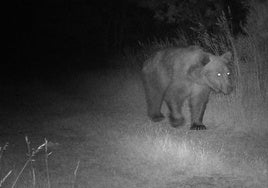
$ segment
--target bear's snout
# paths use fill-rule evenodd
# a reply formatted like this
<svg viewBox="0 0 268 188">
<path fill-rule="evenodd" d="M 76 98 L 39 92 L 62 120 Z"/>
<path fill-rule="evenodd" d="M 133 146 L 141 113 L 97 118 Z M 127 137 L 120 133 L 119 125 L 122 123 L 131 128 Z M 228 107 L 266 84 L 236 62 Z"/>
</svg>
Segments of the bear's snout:
<svg viewBox="0 0 268 188">
<path fill-rule="evenodd" d="M 230 85 L 227 86 L 222 90 L 224 94 L 228 95 L 229 94 L 233 91 L 233 87 Z"/>
</svg>

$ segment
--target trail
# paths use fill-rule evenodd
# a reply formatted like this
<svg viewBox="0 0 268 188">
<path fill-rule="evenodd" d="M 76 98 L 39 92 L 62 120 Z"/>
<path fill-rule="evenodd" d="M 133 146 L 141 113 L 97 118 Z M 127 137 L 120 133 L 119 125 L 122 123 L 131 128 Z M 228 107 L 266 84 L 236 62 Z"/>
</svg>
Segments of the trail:
<svg viewBox="0 0 268 188">
<path fill-rule="evenodd" d="M 160 123 L 151 123 L 146 116 L 146 110 L 143 91 L 138 73 L 125 70 L 108 70 L 97 72 L 84 72 L 73 76 L 67 80 L 61 79 L 52 87 L 40 82 L 34 83 L 18 91 L 19 97 L 6 96 L 20 102 L 22 106 L 14 102 L 13 107 L 7 106 L 2 111 L 5 118 L 1 123 L 9 126 L 1 135 L 1 143 L 7 141 L 11 142 L 7 155 L 8 159 L 4 167 L 19 161 L 23 162 L 25 151 L 23 138 L 26 134 L 30 137 L 33 147 L 38 147 L 46 137 L 52 144 L 52 154 L 49 159 L 49 164 L 51 183 L 55 187 L 71 187 L 74 180 L 78 187 L 111 188 L 162 188 L 241 187 L 267 187 L 268 165 L 268 142 L 267 138 L 245 132 L 238 131 L 230 126 L 214 124 L 214 120 L 206 119 L 210 128 L 206 131 L 189 131 L 189 124 L 179 129 L 170 128 L 167 119 Z M 42 155 L 35 160 L 39 185 L 44 185 L 46 181 Z M 27 187 L 31 182 L 29 176 L 27 181 L 21 181 L 19 187 Z M 79 166 L 75 180 L 73 173 L 79 160 Z M 10 110 L 16 107 L 18 111 Z M 9 87 L 10 93 L 14 89 Z M 185 108 L 185 114 L 189 116 Z"/>
</svg>

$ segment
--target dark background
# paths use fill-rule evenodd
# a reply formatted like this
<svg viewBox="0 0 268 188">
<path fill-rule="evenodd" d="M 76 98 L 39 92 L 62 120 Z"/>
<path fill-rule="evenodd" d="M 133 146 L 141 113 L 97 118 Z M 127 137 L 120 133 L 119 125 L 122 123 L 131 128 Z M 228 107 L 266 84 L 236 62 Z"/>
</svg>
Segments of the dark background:
<svg viewBox="0 0 268 188">
<path fill-rule="evenodd" d="M 196 24 L 189 22 L 186 18 L 172 23 L 167 20 L 160 20 L 155 17 L 157 10 L 161 9 L 165 10 L 165 7 L 155 8 L 153 9 L 148 6 L 141 5 L 138 1 L 131 0 L 125 1 L 121 0 L 111 1 L 71 0 L 67 1 L 61 0 L 36 1 L 26 0 L 22 1 L 9 2 L 7 9 L 7 15 L 8 25 L 6 28 L 6 35 L 8 39 L 8 61 L 3 62 L 5 68 L 4 72 L 8 71 L 12 73 L 27 73 L 34 72 L 38 70 L 45 70 L 44 72 L 49 72 L 58 69 L 62 72 L 66 69 L 72 70 L 76 69 L 95 68 L 104 68 L 113 66 L 109 61 L 115 54 L 124 55 L 124 48 L 130 48 L 134 50 L 139 50 L 139 42 L 146 42 L 151 41 L 156 38 L 162 39 L 176 36 L 178 30 L 184 31 L 191 34 L 191 28 Z M 206 13 L 209 8 L 213 11 L 214 2 L 219 2 L 223 11 L 228 12 L 228 6 L 234 13 L 230 19 L 233 29 L 233 34 L 237 35 L 241 33 L 240 25 L 244 23 L 246 12 L 246 8 L 242 6 L 241 1 L 230 1 L 226 0 L 214 1 L 207 0 L 194 6 L 201 15 Z M 211 32 L 217 32 L 214 27 L 215 16 L 205 17 L 204 15 L 203 22 Z"/>
</svg>

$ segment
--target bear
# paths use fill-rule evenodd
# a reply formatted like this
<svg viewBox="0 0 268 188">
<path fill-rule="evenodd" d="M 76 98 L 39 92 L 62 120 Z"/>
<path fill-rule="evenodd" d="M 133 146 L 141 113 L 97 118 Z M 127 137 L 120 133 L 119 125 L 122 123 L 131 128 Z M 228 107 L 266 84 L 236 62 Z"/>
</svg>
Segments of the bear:
<svg viewBox="0 0 268 188">
<path fill-rule="evenodd" d="M 199 46 L 190 46 L 180 48 L 176 47 L 163 49 L 156 52 L 147 60 L 144 63 L 142 70 L 142 77 L 147 107 L 147 112 L 150 119 L 154 122 L 162 121 L 165 118 L 161 111 L 162 102 L 166 102 L 169 112 L 169 121 L 172 127 L 178 127 L 185 124 L 185 120 L 182 114 L 182 105 L 187 100 L 189 101 L 189 105 L 191 117 L 191 130 L 203 130 L 207 128 L 203 123 L 203 118 L 206 107 L 211 91 L 215 91 L 217 93 L 229 94 L 232 92 L 233 88 L 230 69 L 230 64 L 232 61 L 232 52 L 227 52 L 221 55 L 214 55 L 205 51 Z"/>
</svg>

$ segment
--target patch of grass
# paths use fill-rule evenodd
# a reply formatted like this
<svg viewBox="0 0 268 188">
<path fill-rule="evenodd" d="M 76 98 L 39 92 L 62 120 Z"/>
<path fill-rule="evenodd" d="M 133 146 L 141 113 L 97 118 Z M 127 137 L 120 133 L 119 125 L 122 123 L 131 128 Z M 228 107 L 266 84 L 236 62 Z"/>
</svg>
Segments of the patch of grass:
<svg viewBox="0 0 268 188">
<path fill-rule="evenodd" d="M 9 170 L 1 179 L 0 183 L 0 187 L 9 186 L 12 188 L 17 187 L 34 187 L 32 188 L 39 187 L 49 187 L 47 188 L 53 187 L 52 182 L 50 177 L 49 162 L 49 157 L 52 153 L 53 152 L 49 152 L 49 149 L 58 145 L 57 143 L 53 143 L 46 140 L 48 139 L 44 139 L 44 143 L 38 146 L 36 149 L 31 147 L 31 143 L 27 136 L 26 135 L 25 140 L 27 147 L 27 151 L 26 155 L 27 159 L 24 164 L 22 168 L 20 170 L 16 169 Z M 45 168 L 45 174 L 43 177 L 41 174 L 41 178 L 40 180 L 40 175 L 37 176 L 36 165 L 36 158 L 39 158 L 41 156 L 45 157 L 44 158 Z M 70 179 L 70 183 L 71 187 L 75 187 L 76 186 L 77 174 L 80 164 L 80 160 L 78 162 L 75 169 L 73 174 L 73 178 Z M 0 148 L 1 153 L 0 157 L 1 161 L 5 159 L 2 158 L 4 152 L 7 148 L 8 144 L 5 144 L 4 146 Z M 5 170 L 0 165 L 0 169 L 2 173 Z M 28 175 L 27 171 L 31 172 Z"/>
<path fill-rule="evenodd" d="M 176 133 L 171 129 L 155 125 L 144 125 L 136 128 L 136 130 L 128 130 L 131 132 L 119 132 L 115 131 L 106 134 L 113 135 L 107 142 L 111 144 L 108 148 L 113 148 L 114 153 L 110 153 L 109 160 L 103 163 L 111 168 L 115 169 L 115 174 L 126 174 L 130 178 L 137 178 L 133 182 L 145 181 L 142 187 L 154 187 L 155 184 L 163 187 L 170 182 L 176 181 L 182 182 L 190 177 L 209 177 L 214 178 L 219 177 L 214 181 L 209 181 L 216 187 L 218 187 L 222 178 L 227 181 L 225 186 L 235 187 L 236 181 L 242 182 L 247 180 L 243 187 L 265 187 L 268 183 L 266 179 L 268 167 L 266 158 L 267 154 L 263 153 L 256 153 L 257 157 L 248 152 L 252 146 L 247 145 L 243 139 L 247 139 L 245 135 L 240 139 L 241 143 L 235 142 L 237 135 L 227 133 L 226 131 L 221 133 L 212 130 L 204 132 L 194 132 L 182 130 L 176 130 Z M 194 182 L 198 180 L 191 180 Z"/>
</svg>

